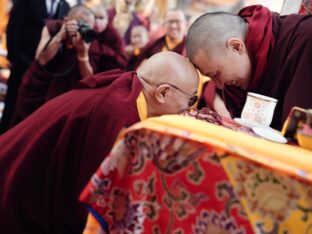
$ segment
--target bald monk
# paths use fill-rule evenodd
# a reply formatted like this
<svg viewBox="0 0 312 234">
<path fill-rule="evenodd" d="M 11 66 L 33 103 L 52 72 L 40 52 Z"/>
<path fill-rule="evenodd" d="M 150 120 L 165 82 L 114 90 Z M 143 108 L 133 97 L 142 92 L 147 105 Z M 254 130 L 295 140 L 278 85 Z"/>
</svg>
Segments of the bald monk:
<svg viewBox="0 0 312 234">
<path fill-rule="evenodd" d="M 190 60 L 199 70 L 203 74 L 212 78 L 218 88 L 223 89 L 223 98 L 227 108 L 231 113 L 231 117 L 240 117 L 242 109 L 246 99 L 247 92 L 254 92 L 278 99 L 273 121 L 271 126 L 275 128 L 280 129 L 292 107 L 297 106 L 304 108 L 312 108 L 312 94 L 311 90 L 312 84 L 312 30 L 312 16 L 291 15 L 282 17 L 261 6 L 257 5 L 244 8 L 236 15 L 222 12 L 205 14 L 194 22 L 187 35 L 187 54 Z"/>
<path fill-rule="evenodd" d="M 42 37 L 37 52 L 37 60 L 33 62 L 24 77 L 18 94 L 15 112 L 10 127 L 15 125 L 26 118 L 43 104 L 55 97 L 72 89 L 78 81 L 91 75 L 100 72 L 118 68 L 123 69 L 127 63 L 127 57 L 125 53 L 123 41 L 116 31 L 111 25 L 107 25 L 107 16 L 105 8 L 101 7 L 97 8 L 94 14 L 90 9 L 82 5 L 78 5 L 70 9 L 66 21 L 50 21 L 43 30 Z M 90 42 L 85 41 L 80 34 L 78 30 L 78 21 L 84 21 L 90 28 L 97 31 L 97 38 Z"/>
<path fill-rule="evenodd" d="M 0 136 L 0 218 L 1 222 L 0 233 L 20 234 L 39 233 L 81 233 L 85 223 L 87 214 L 83 206 L 78 203 L 78 196 L 96 169 L 110 151 L 117 136 L 122 129 L 147 118 L 167 114 L 176 114 L 194 103 L 198 82 L 197 71 L 184 57 L 172 52 L 163 52 L 153 56 L 143 64 L 137 72 L 124 72 L 120 70 L 114 70 L 98 74 L 79 82 L 77 88 L 50 101 L 44 105 L 28 118 L 4 134 Z"/>
<path fill-rule="evenodd" d="M 183 11 L 176 9 L 170 9 L 167 13 L 164 26 L 166 34 L 162 37 L 158 39 L 147 44 L 145 48 L 143 48 L 138 56 L 132 56 L 129 60 L 127 69 L 133 70 L 140 66 L 144 60 L 148 58 L 154 54 L 161 51 L 173 51 L 182 55 L 182 56 L 186 56 L 185 42 L 186 24 L 186 20 Z M 200 96 L 200 100 L 199 105 L 194 107 L 200 108 L 207 107 L 215 111 L 223 116 L 229 116 L 228 112 L 226 109 L 222 100 L 216 92 L 215 85 L 207 80 L 207 78 L 200 76 L 200 83 L 198 91 L 198 95 Z"/>
<path fill-rule="evenodd" d="M 184 56 L 186 55 L 185 44 L 186 22 L 185 16 L 182 10 L 176 9 L 172 9 L 167 12 L 164 25 L 165 31 L 165 35 L 147 44 L 138 57 L 135 61 L 129 61 L 127 68 L 129 70 L 133 70 L 137 69 L 142 62 L 146 59 L 152 56 L 152 55 L 161 51 L 172 51 Z"/>
</svg>

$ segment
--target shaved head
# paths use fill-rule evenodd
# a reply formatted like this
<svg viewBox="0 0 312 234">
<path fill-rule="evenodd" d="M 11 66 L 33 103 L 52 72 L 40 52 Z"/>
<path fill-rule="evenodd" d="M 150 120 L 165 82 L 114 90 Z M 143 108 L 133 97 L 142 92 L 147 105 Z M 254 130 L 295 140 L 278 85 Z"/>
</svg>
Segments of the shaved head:
<svg viewBox="0 0 312 234">
<path fill-rule="evenodd" d="M 175 84 L 187 85 L 193 83 L 198 84 L 198 75 L 193 65 L 183 57 L 176 53 L 168 51 L 164 51 L 156 54 L 151 57 L 142 64 L 139 68 L 137 72 L 139 76 L 145 77 L 148 81 L 161 83 L 164 82 L 172 82 Z"/>
<path fill-rule="evenodd" d="M 222 89 L 226 86 L 237 86 L 245 90 L 248 88 L 249 83 L 252 71 L 251 62 L 249 57 L 248 50 L 246 43 L 246 39 L 248 31 L 248 25 L 243 18 L 233 14 L 221 12 L 217 12 L 213 13 L 207 13 L 198 18 L 191 26 L 187 35 L 186 44 L 187 55 L 189 59 L 203 75 L 210 77 L 219 89 Z"/>
<path fill-rule="evenodd" d="M 100 4 L 96 5 L 91 9 L 94 13 L 99 12 L 102 14 L 108 15 L 107 14 L 107 10 L 104 4 Z"/>
<path fill-rule="evenodd" d="M 177 53 L 167 51 L 165 52 L 161 52 L 154 55 L 147 60 L 138 68 L 137 73 L 144 87 L 143 92 L 148 104 L 148 117 L 166 114 L 177 114 L 189 106 L 190 101 L 193 98 L 197 91 L 199 81 L 198 74 L 194 66 L 186 59 Z"/>
<path fill-rule="evenodd" d="M 244 19 L 234 14 L 222 12 L 215 12 L 213 13 L 208 13 L 201 16 L 192 24 L 188 32 L 186 42 L 187 56 L 191 61 L 199 50 L 203 50 L 209 57 L 215 56 L 215 52 L 219 52 L 226 47 L 226 43 L 229 38 L 238 38 L 245 42 L 248 26 L 244 20 Z"/>
<path fill-rule="evenodd" d="M 94 17 L 94 14 L 92 10 L 86 6 L 82 4 L 78 4 L 74 6 L 70 8 L 70 9 L 67 16 L 70 19 L 74 19 L 78 16 L 76 15 L 82 15 L 86 17 Z"/>
<path fill-rule="evenodd" d="M 133 31 L 137 31 L 142 32 L 148 34 L 148 32 L 145 26 L 139 25 L 135 26 L 134 26 L 132 30 Z"/>
</svg>

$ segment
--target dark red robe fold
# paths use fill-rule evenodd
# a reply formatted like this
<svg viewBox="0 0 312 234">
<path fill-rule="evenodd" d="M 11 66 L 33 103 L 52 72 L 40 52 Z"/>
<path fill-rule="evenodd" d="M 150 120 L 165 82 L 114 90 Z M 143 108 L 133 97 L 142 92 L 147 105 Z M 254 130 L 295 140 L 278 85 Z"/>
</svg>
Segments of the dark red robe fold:
<svg viewBox="0 0 312 234">
<path fill-rule="evenodd" d="M 271 12 L 267 8 L 260 6 L 251 6 L 244 9 L 238 14 L 249 22 L 249 29 L 247 37 L 247 47 L 251 58 L 253 73 L 249 87 L 247 91 L 254 92 L 272 97 L 278 99 L 277 106 L 274 115 L 273 121 L 271 126 L 280 130 L 292 107 L 297 106 L 304 108 L 312 108 L 312 94 L 311 90 L 312 84 L 312 30 L 312 16 L 304 16 L 296 15 L 280 16 Z M 225 102 L 233 117 L 240 116 L 246 97 L 247 92 L 234 87 L 227 88 L 224 93 Z"/>
<path fill-rule="evenodd" d="M 134 72 L 125 73 L 120 70 L 113 70 L 93 76 L 80 82 L 77 88 L 50 101 L 43 106 L 21 123 L 4 134 L 0 136 L 0 233 L 20 234 L 39 233 L 81 233 L 86 220 L 86 210 L 77 201 L 79 194 L 101 162 L 110 151 L 117 136 L 122 128 L 127 127 L 139 121 L 139 117 L 136 102 L 138 96 L 142 89 L 142 85 Z"/>
<path fill-rule="evenodd" d="M 97 39 L 99 43 L 91 43 L 90 54 L 92 57 L 99 56 L 98 58 L 99 62 L 97 66 L 98 70 L 94 71 L 94 74 L 99 72 L 106 71 L 114 69 L 125 69 L 128 63 L 127 59 L 127 54 L 125 50 L 125 44 L 123 40 L 118 33 L 110 23 L 103 32 L 98 35 Z"/>
<path fill-rule="evenodd" d="M 36 61 L 33 62 L 25 74 L 20 88 L 17 100 L 15 113 L 11 125 L 15 125 L 27 117 L 44 103 L 53 98 L 74 88 L 77 82 L 82 79 L 76 57 L 76 52 L 74 48 L 68 49 L 64 45 L 52 60 L 47 65 L 43 66 Z M 127 56 L 124 48 L 124 44 L 118 33 L 114 30 L 110 24 L 101 34 L 99 34 L 96 40 L 92 41 L 89 52 L 90 63 L 93 69 L 93 74 L 118 68 L 123 69 L 127 66 Z M 59 31 L 62 25 L 62 21 L 47 21 L 47 27 L 52 37 Z"/>
<path fill-rule="evenodd" d="M 160 38 L 147 44 L 137 58 L 133 59 L 130 58 L 127 68 L 128 71 L 136 70 L 141 63 L 146 59 L 157 53 L 162 51 L 162 50 L 165 46 L 165 36 L 164 36 Z M 185 37 L 182 42 L 177 45 L 177 46 L 170 51 L 175 52 L 185 57 L 186 57 L 186 48 Z"/>
<path fill-rule="evenodd" d="M 216 88 L 215 83 L 210 80 L 203 84 L 202 93 L 200 97 L 199 96 L 198 106 L 198 110 L 202 109 L 203 108 L 207 108 L 211 110 L 215 111 L 214 104 L 214 100 L 217 93 L 217 89 Z"/>
</svg>

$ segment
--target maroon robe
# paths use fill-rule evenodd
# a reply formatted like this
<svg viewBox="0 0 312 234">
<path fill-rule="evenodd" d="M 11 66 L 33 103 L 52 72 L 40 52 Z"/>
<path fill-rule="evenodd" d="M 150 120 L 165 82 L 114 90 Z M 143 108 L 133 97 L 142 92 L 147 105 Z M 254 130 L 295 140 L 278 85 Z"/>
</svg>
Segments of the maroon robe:
<svg viewBox="0 0 312 234">
<path fill-rule="evenodd" d="M 140 53 L 135 55 L 133 52 L 130 56 L 129 54 L 128 64 L 126 70 L 130 71 L 132 70 L 136 70 L 137 66 L 136 65 L 139 58 L 142 51 L 142 49 L 140 49 Z M 136 66 L 136 69 L 135 67 Z"/>
<path fill-rule="evenodd" d="M 97 39 L 99 43 L 95 44 L 92 44 L 92 50 L 90 50 L 91 56 L 99 56 L 99 60 L 98 69 L 100 71 L 106 71 L 119 68 L 121 69 L 125 69 L 127 65 L 128 61 L 127 54 L 125 50 L 125 44 L 123 40 L 120 36 L 116 29 L 115 29 L 110 23 L 103 32 L 99 34 Z"/>
<path fill-rule="evenodd" d="M 64 46 L 47 65 L 43 66 L 36 61 L 35 60 L 25 74 L 18 95 L 14 116 L 11 125 L 15 125 L 27 117 L 44 103 L 53 98 L 74 88 L 75 84 L 82 79 L 79 69 L 76 52 L 74 48 L 69 49 Z M 127 56 L 124 47 L 124 43 L 114 28 L 110 25 L 100 34 L 99 34 L 97 39 L 92 42 L 88 54 L 89 52 L 90 63 L 93 69 L 93 74 L 100 72 L 119 68 L 124 69 L 127 64 Z M 49 21 L 47 24 L 48 29 L 52 38 L 59 30 L 63 23 L 59 21 Z"/>
<path fill-rule="evenodd" d="M 130 58 L 130 62 L 128 64 L 127 69 L 128 71 L 132 70 L 136 70 L 141 63 L 146 59 L 157 53 L 162 51 L 166 44 L 165 40 L 166 36 L 164 36 L 160 38 L 147 44 L 145 47 L 136 59 L 132 58 Z M 174 48 L 171 51 L 175 52 L 185 57 L 186 57 L 186 48 L 185 37 L 184 37 L 181 43 L 180 43 Z"/>
<path fill-rule="evenodd" d="M 211 110 L 216 111 L 214 107 L 214 101 L 217 93 L 217 89 L 216 88 L 215 83 L 210 80 L 203 84 L 202 93 L 200 97 L 199 98 L 197 109 L 199 110 L 203 108 L 207 108 Z"/>
<path fill-rule="evenodd" d="M 245 8 L 238 14 L 248 22 L 247 46 L 252 65 L 253 70 L 248 92 L 254 92 L 272 97 L 278 99 L 278 101 L 271 126 L 280 130 L 292 107 L 297 106 L 304 108 L 312 108 L 312 94 L 311 90 L 312 84 L 312 20 L 312 16 L 291 15 L 283 16 L 271 12 L 266 8 L 258 5 Z M 224 97 L 226 105 L 233 117 L 239 117 L 246 99 L 247 92 L 233 86 L 224 89 Z"/>
<path fill-rule="evenodd" d="M 139 117 L 136 102 L 138 96 L 142 89 L 142 85 L 134 72 L 123 72 L 119 69 L 95 75 L 87 79 L 80 81 L 77 88 L 50 101 L 44 105 L 20 124 L 0 136 L 0 233 L 20 234 L 39 233 L 81 233 L 84 227 L 87 215 L 86 210 L 78 201 L 78 196 L 104 158 L 110 151 L 120 130 L 139 121 Z"/>
</svg>

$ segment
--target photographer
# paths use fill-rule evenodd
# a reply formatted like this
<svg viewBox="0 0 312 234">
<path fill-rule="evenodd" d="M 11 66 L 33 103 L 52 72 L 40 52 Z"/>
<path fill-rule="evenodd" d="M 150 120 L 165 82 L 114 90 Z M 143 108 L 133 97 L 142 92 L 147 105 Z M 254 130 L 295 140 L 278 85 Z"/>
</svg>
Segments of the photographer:
<svg viewBox="0 0 312 234">
<path fill-rule="evenodd" d="M 59 52 L 65 55 L 64 49 L 69 51 L 76 50 L 76 56 L 81 77 L 81 78 L 85 78 L 93 74 L 93 67 L 90 63 L 88 51 L 89 52 L 91 41 L 97 36 L 94 30 L 95 18 L 91 10 L 84 6 L 79 5 L 72 8 L 69 13 L 64 22 L 58 21 L 50 21 L 43 30 L 41 40 L 37 49 L 36 56 L 40 65 L 44 66 L 48 64 L 52 59 L 56 57 Z"/>
<path fill-rule="evenodd" d="M 67 14 L 70 8 L 69 4 L 64 0 L 17 0 L 11 1 L 5 0 L 5 4 L 13 3 L 12 8 L 10 9 L 9 20 L 6 29 L 6 43 L 8 53 L 7 57 L 10 63 L 10 75 L 7 83 L 8 87 L 5 99 L 5 105 L 0 124 L 0 133 L 5 132 L 8 128 L 14 112 L 19 88 L 22 82 L 23 76 L 31 64 L 35 57 L 35 52 L 39 42 L 42 30 L 45 24 L 45 19 L 63 19 Z M 0 16 L 0 24 L 5 23 L 5 18 Z M 8 7 L 0 6 L 1 10 L 9 10 Z"/>
<path fill-rule="evenodd" d="M 95 25 L 95 17 L 93 12 L 88 8 L 82 5 L 78 5 L 70 9 L 65 21 L 49 21 L 43 30 L 41 40 L 37 49 L 36 59 L 26 73 L 19 91 L 16 108 L 11 125 L 13 126 L 27 117 L 47 101 L 74 88 L 77 81 L 99 72 L 122 67 L 117 62 L 107 67 L 103 64 L 102 60 L 107 56 L 102 48 L 104 47 L 103 43 L 98 39 L 98 36 L 94 29 Z"/>
</svg>

